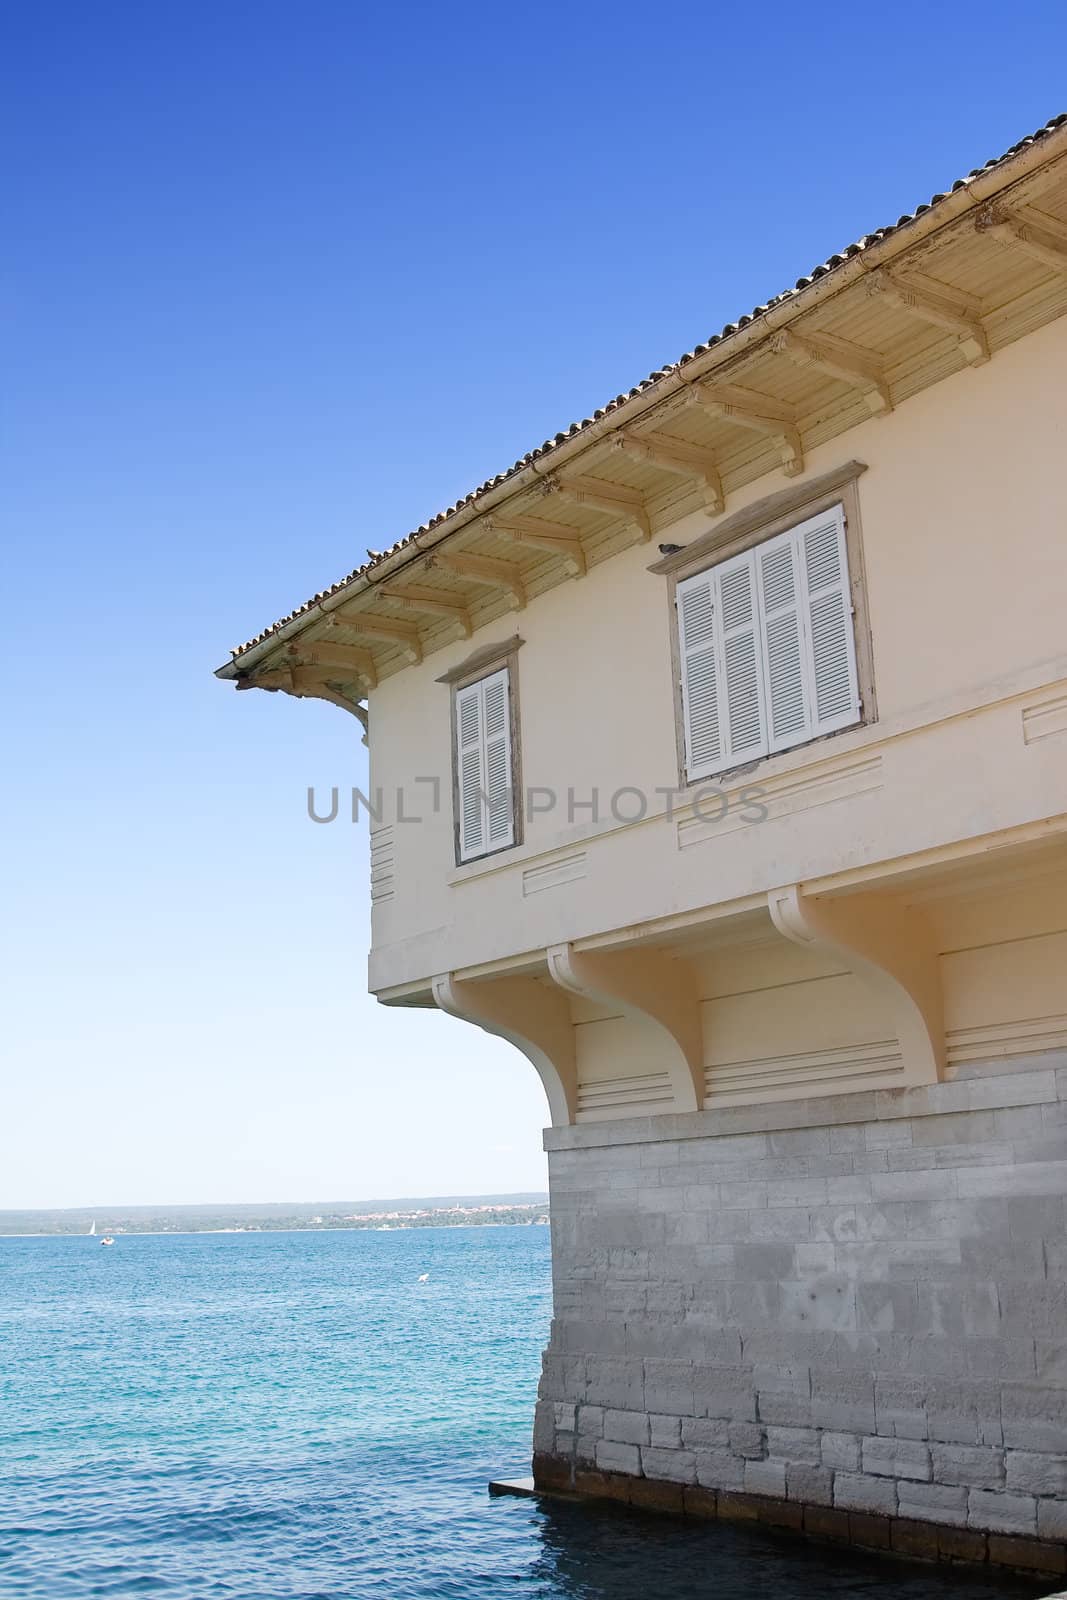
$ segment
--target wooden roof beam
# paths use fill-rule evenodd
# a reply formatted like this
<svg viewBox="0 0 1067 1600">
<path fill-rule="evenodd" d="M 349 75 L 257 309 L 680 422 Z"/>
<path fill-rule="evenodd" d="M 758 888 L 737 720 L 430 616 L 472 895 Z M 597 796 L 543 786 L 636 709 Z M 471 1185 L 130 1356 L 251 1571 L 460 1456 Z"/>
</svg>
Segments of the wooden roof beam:
<svg viewBox="0 0 1067 1600">
<path fill-rule="evenodd" d="M 517 565 L 510 561 L 463 552 L 444 551 L 433 555 L 430 559 L 433 566 L 441 570 L 505 592 L 510 596 L 510 608 L 516 610 L 523 609 L 526 604 L 526 592 Z"/>
<path fill-rule="evenodd" d="M 538 518 L 509 513 L 505 517 L 489 516 L 483 519 L 483 527 L 487 531 L 515 541 L 549 551 L 560 559 L 572 576 L 583 576 L 587 569 L 584 549 L 576 533 L 570 534 L 559 525 Z"/>
<path fill-rule="evenodd" d="M 846 346 L 844 342 L 825 336 L 803 335 L 783 330 L 772 339 L 771 349 L 786 356 L 799 367 L 811 366 L 842 382 L 860 390 L 868 410 L 875 415 L 888 415 L 893 409 L 889 389 L 884 373 L 879 364 L 861 352 Z"/>
<path fill-rule="evenodd" d="M 258 688 L 273 692 L 284 692 L 298 698 L 318 698 L 328 701 L 357 718 L 363 726 L 365 744 L 368 725 L 367 708 L 360 703 L 349 699 L 330 686 L 328 679 L 337 679 L 337 673 L 321 667 L 306 667 L 284 666 L 279 668 L 267 669 L 237 679 L 236 686 L 238 690 Z"/>
<path fill-rule="evenodd" d="M 720 472 L 712 455 L 701 448 L 654 433 L 643 434 L 621 433 L 613 442 L 613 447 L 631 460 L 655 467 L 666 472 L 696 480 L 699 485 L 706 509 L 712 514 L 720 514 L 726 507 Z"/>
<path fill-rule="evenodd" d="M 989 360 L 990 355 L 987 338 L 977 309 L 973 303 L 942 290 L 918 289 L 892 278 L 885 269 L 876 269 L 866 280 L 868 294 L 876 296 L 921 320 L 943 328 L 957 335 L 961 353 L 970 365 L 979 365 Z"/>
<path fill-rule="evenodd" d="M 574 503 L 607 512 L 638 529 L 644 542 L 651 539 L 652 530 L 643 495 L 632 489 L 604 483 L 593 477 L 575 476 L 566 479 L 556 478 L 545 480 L 546 487 Z"/>
<path fill-rule="evenodd" d="M 389 643 L 399 644 L 406 659 L 413 664 L 422 661 L 422 651 L 421 638 L 416 624 L 389 618 L 381 617 L 368 610 L 348 613 L 337 611 L 329 613 L 325 620 L 330 629 L 342 626 Z"/>
<path fill-rule="evenodd" d="M 987 207 L 980 211 L 976 220 L 976 231 L 1001 243 L 1017 247 L 1051 270 L 1067 274 L 1067 229 L 1053 223 L 1051 218 L 1044 218 L 1039 222 L 996 207 Z"/>
<path fill-rule="evenodd" d="M 403 587 L 381 586 L 379 593 L 411 609 L 431 615 L 446 617 L 455 622 L 463 637 L 470 638 L 473 630 L 467 606 L 448 599 L 436 591 L 416 586 Z"/>
<path fill-rule="evenodd" d="M 689 403 L 697 405 L 709 416 L 729 421 L 739 426 L 768 436 L 775 442 L 782 469 L 786 476 L 798 476 L 804 471 L 804 453 L 793 410 L 768 396 L 726 383 L 694 383 L 688 392 Z"/>
<path fill-rule="evenodd" d="M 369 687 L 376 687 L 378 680 L 375 664 L 370 651 L 357 646 L 331 641 L 304 640 L 288 645 L 287 652 L 290 657 L 299 658 L 304 665 L 335 669 L 350 672 Z"/>
</svg>

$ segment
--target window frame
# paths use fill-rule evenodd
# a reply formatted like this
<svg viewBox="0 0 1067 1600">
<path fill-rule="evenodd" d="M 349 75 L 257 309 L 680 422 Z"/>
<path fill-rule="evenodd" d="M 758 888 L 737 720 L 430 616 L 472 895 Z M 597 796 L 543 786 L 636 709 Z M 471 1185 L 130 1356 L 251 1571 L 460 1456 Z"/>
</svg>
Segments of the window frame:
<svg viewBox="0 0 1067 1600">
<path fill-rule="evenodd" d="M 484 647 L 437 680 L 450 687 L 450 756 L 454 862 L 456 867 L 466 867 L 516 848 L 523 843 L 523 823 L 520 719 L 517 653 L 524 641 L 517 636 L 498 645 Z M 458 697 L 466 689 L 495 675 L 506 669 L 511 783 L 512 840 L 466 855 L 462 854 L 461 797 L 459 747 Z"/>
<path fill-rule="evenodd" d="M 679 790 L 688 790 L 710 782 L 724 782 L 733 774 L 767 762 L 790 758 L 811 747 L 878 721 L 873 658 L 857 480 L 867 470 L 865 462 L 852 461 L 809 482 L 765 498 L 727 518 L 682 549 L 653 564 L 649 571 L 666 576 Z M 682 582 L 754 550 L 838 505 L 842 508 L 851 605 L 857 687 L 860 700 L 860 718 L 842 728 L 817 733 L 791 746 L 740 759 L 733 765 L 700 777 L 688 776 L 683 698 L 683 669 L 677 591 Z"/>
</svg>

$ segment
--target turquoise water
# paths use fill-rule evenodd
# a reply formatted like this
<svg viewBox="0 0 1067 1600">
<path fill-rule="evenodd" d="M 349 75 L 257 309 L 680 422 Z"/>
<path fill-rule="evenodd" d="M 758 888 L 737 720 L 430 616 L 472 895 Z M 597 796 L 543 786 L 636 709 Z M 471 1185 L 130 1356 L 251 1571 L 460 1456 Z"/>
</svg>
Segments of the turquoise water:
<svg viewBox="0 0 1067 1600">
<path fill-rule="evenodd" d="M 0 1595 L 5 1600 L 84 1600 L 88 1596 L 163 1597 L 170 1600 L 487 1600 L 673 1600 L 877 1596 L 879 1600 L 1038 1594 L 1050 1586 L 991 1584 L 799 1546 L 791 1540 L 571 1506 L 487 1498 L 487 1479 L 528 1471 L 531 1408 L 551 1309 L 547 1228 L 123 1237 L 110 1250 L 87 1238 L 0 1240 Z"/>
</svg>

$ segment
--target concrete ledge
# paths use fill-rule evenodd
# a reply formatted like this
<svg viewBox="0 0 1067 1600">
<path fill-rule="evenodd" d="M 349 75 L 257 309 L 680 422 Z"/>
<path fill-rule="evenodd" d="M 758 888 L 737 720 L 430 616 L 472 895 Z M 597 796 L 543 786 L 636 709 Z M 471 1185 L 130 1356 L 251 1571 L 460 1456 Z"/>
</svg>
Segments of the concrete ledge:
<svg viewBox="0 0 1067 1600">
<path fill-rule="evenodd" d="M 794 1501 L 785 1501 L 738 1491 L 717 1490 L 574 1465 L 569 1459 L 545 1455 L 534 1455 L 533 1492 L 574 1498 L 619 1502 L 638 1509 L 712 1520 L 746 1521 L 790 1531 L 813 1540 L 836 1542 L 920 1560 L 988 1566 L 1027 1573 L 1067 1574 L 1067 1545 L 1061 1542 L 996 1534 L 869 1512 L 857 1512 Z M 1048 1600 L 1067 1600 L 1066 1592 Z"/>
<path fill-rule="evenodd" d="M 1056 1050 L 1039 1055 L 968 1064 L 967 1070 L 937 1084 L 850 1092 L 748 1105 L 716 1107 L 710 1110 L 582 1123 L 545 1129 L 543 1139 L 546 1152 L 708 1138 L 864 1122 L 900 1120 L 1056 1102 L 1059 1094 L 1055 1070 L 1067 1068 L 1067 1052 Z"/>
<path fill-rule="evenodd" d="M 535 1497 L 538 1492 L 533 1477 L 529 1476 L 518 1479 L 510 1480 L 493 1480 L 488 1485 L 488 1491 L 491 1496 L 508 1496 L 526 1498 Z"/>
</svg>

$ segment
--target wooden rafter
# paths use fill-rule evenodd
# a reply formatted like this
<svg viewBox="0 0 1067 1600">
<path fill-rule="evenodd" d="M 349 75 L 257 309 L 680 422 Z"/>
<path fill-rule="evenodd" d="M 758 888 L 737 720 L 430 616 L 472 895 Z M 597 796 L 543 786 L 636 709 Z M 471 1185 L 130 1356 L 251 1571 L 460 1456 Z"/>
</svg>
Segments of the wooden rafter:
<svg viewBox="0 0 1067 1600">
<path fill-rule="evenodd" d="M 994 207 L 989 207 L 980 212 L 976 220 L 976 229 L 984 235 L 1004 244 L 1017 247 L 1049 269 L 1067 274 L 1067 230 L 1044 217 L 1038 221 Z"/>
<path fill-rule="evenodd" d="M 390 585 L 381 587 L 380 591 L 384 596 L 409 608 L 426 614 L 444 616 L 455 622 L 465 638 L 472 635 L 472 625 L 468 608 L 460 602 L 449 599 L 437 591 L 416 586 L 399 587 Z"/>
<path fill-rule="evenodd" d="M 690 403 L 697 405 L 709 416 L 729 421 L 741 427 L 766 435 L 774 441 L 785 476 L 797 476 L 804 471 L 804 453 L 793 409 L 770 397 L 735 385 L 715 383 L 694 383 L 689 392 Z"/>
<path fill-rule="evenodd" d="M 432 565 L 443 571 L 509 593 L 512 609 L 522 609 L 526 603 L 526 594 L 518 566 L 514 562 L 463 552 L 434 552 L 430 560 Z"/>
<path fill-rule="evenodd" d="M 647 542 L 651 537 L 652 531 L 643 495 L 637 491 L 620 485 L 608 484 L 594 477 L 582 476 L 546 479 L 545 488 L 560 495 L 576 504 L 607 512 L 638 529 L 643 540 Z"/>
<path fill-rule="evenodd" d="M 655 467 L 666 472 L 696 480 L 699 485 L 706 509 L 713 514 L 721 513 L 726 506 L 720 473 L 711 453 L 696 446 L 655 433 L 642 434 L 622 433 L 613 443 L 613 447 L 630 460 Z"/>
<path fill-rule="evenodd" d="M 772 339 L 771 350 L 784 355 L 799 366 L 812 366 L 861 391 L 865 403 L 873 415 L 887 415 L 892 409 L 892 402 L 885 374 L 877 362 L 862 352 L 850 348 L 841 341 L 828 336 L 803 335 L 783 330 Z"/>
<path fill-rule="evenodd" d="M 416 663 L 422 660 L 422 650 L 421 639 L 417 625 L 413 623 L 379 616 L 368 610 L 347 613 L 338 611 L 330 613 L 326 620 L 331 627 L 342 626 L 383 641 L 401 645 L 405 656 L 409 662 Z"/>
<path fill-rule="evenodd" d="M 509 513 L 504 517 L 493 515 L 482 519 L 485 530 L 515 541 L 549 551 L 560 559 L 573 576 L 583 576 L 587 569 L 585 552 L 577 533 L 569 533 L 559 525 L 534 517 Z"/>
<path fill-rule="evenodd" d="M 378 679 L 372 652 L 361 647 L 332 641 L 307 640 L 289 645 L 286 650 L 291 657 L 298 657 L 303 664 L 350 671 L 370 687 L 376 687 Z"/>
<path fill-rule="evenodd" d="M 870 273 L 866 281 L 868 294 L 873 295 L 913 316 L 958 335 L 960 352 L 970 365 L 980 365 L 989 359 L 989 347 L 978 309 L 974 303 L 940 289 L 936 291 L 903 283 L 882 268 Z"/>
</svg>

